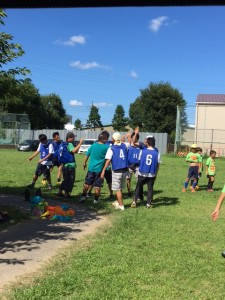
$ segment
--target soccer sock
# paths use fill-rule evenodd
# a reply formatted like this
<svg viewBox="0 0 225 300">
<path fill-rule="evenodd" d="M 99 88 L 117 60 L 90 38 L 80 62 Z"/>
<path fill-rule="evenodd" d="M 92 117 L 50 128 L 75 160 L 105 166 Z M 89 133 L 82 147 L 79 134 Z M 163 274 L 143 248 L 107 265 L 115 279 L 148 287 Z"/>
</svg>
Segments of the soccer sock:
<svg viewBox="0 0 225 300">
<path fill-rule="evenodd" d="M 211 181 L 209 179 L 208 184 L 208 189 L 211 189 Z"/>
<path fill-rule="evenodd" d="M 213 189 L 213 187 L 214 181 L 211 181 L 211 189 Z"/>
<path fill-rule="evenodd" d="M 184 184 L 184 188 L 186 188 L 186 190 L 188 186 L 188 182 L 185 182 Z"/>
<path fill-rule="evenodd" d="M 197 184 L 198 183 L 194 181 L 192 186 L 195 190 L 195 188 Z"/>
<path fill-rule="evenodd" d="M 99 199 L 99 197 L 95 195 L 94 198 L 97 202 Z"/>
</svg>

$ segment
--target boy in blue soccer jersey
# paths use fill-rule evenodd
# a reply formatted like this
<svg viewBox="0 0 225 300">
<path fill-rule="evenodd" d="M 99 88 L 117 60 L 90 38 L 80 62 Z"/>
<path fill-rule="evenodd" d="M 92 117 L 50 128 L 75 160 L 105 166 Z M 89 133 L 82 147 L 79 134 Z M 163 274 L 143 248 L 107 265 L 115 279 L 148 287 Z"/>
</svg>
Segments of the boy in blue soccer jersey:
<svg viewBox="0 0 225 300">
<path fill-rule="evenodd" d="M 113 142 L 113 146 L 108 149 L 105 157 L 106 161 L 103 169 L 101 174 L 101 178 L 103 179 L 105 174 L 105 171 L 111 162 L 112 168 L 112 190 L 117 192 L 116 193 L 117 201 L 113 202 L 112 205 L 113 205 L 115 209 L 124 210 L 122 190 L 125 187 L 126 179 L 128 171 L 128 145 L 127 145 L 121 141 L 121 135 L 119 132 L 115 132 L 112 136 Z"/>
<path fill-rule="evenodd" d="M 76 170 L 76 162 L 74 154 L 77 153 L 84 140 L 83 138 L 80 139 L 79 143 L 75 148 L 73 144 L 73 143 L 75 136 L 73 132 L 68 132 L 66 136 L 66 142 L 62 143 L 64 144 L 63 148 L 63 153 L 62 155 L 64 160 L 62 169 L 63 175 L 63 180 L 56 195 L 57 196 L 59 197 L 70 198 L 73 188 L 75 180 Z M 65 194 L 62 194 L 64 190 Z"/>
<path fill-rule="evenodd" d="M 128 166 L 129 170 L 127 178 L 127 183 L 128 197 L 131 197 L 131 183 L 132 175 L 134 174 L 136 178 L 138 177 L 139 163 L 139 157 L 141 149 L 140 150 L 139 144 L 137 144 L 139 139 L 139 135 L 137 132 L 133 132 L 131 135 L 131 144 L 128 151 Z"/>
<path fill-rule="evenodd" d="M 62 164 L 58 162 L 58 151 L 61 144 L 59 132 L 54 132 L 52 135 L 53 140 L 52 142 L 54 151 L 53 158 L 53 165 L 51 171 L 52 171 L 54 167 L 55 165 L 58 169 L 57 176 L 57 184 L 59 185 L 61 184 L 62 172 Z"/>
<path fill-rule="evenodd" d="M 140 158 L 139 172 L 138 179 L 135 191 L 134 200 L 132 204 L 131 205 L 132 209 L 136 207 L 137 201 L 139 196 L 143 198 L 143 195 L 140 194 L 143 193 L 143 185 L 147 184 L 148 187 L 147 200 L 146 208 L 150 208 L 152 207 L 153 195 L 153 188 L 155 180 L 156 179 L 159 168 L 160 157 L 160 153 L 156 150 L 154 149 L 155 145 L 155 141 L 154 137 L 148 137 L 147 140 L 147 148 L 142 150 L 141 149 Z"/>
<path fill-rule="evenodd" d="M 36 168 L 35 174 L 34 174 L 32 182 L 28 187 L 33 188 L 39 176 L 43 175 L 46 180 L 48 184 L 48 190 L 52 189 L 51 182 L 50 170 L 52 167 L 52 161 L 54 149 L 53 151 L 53 145 L 47 140 L 47 136 L 44 134 L 40 134 L 39 136 L 39 140 L 40 142 L 38 148 L 34 153 L 28 160 L 30 161 L 40 153 L 40 159 Z"/>
</svg>

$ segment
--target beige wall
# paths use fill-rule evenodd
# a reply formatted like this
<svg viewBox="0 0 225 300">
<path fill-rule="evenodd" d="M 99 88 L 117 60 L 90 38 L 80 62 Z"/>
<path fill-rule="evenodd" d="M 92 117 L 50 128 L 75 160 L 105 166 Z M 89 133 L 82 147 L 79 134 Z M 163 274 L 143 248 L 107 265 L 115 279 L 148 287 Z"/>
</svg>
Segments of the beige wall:
<svg viewBox="0 0 225 300">
<path fill-rule="evenodd" d="M 212 149 L 218 152 L 219 156 L 224 156 L 225 148 L 225 105 L 219 105 L 213 104 L 209 105 L 198 104 L 196 107 L 196 120 L 195 141 L 198 146 L 202 147 L 207 153 Z"/>
</svg>

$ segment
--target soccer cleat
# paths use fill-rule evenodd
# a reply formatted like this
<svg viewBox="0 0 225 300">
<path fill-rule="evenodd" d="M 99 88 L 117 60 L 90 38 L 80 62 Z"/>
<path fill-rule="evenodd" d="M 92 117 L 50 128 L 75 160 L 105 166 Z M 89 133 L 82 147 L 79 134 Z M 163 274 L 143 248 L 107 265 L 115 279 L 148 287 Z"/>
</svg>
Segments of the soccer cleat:
<svg viewBox="0 0 225 300">
<path fill-rule="evenodd" d="M 50 184 L 47 189 L 49 190 L 53 190 L 51 189 L 53 188 Z"/>
<path fill-rule="evenodd" d="M 146 204 L 146 208 L 148 209 L 152 208 L 152 205 L 150 204 Z"/>
<path fill-rule="evenodd" d="M 182 189 L 182 192 L 186 192 L 187 190 L 184 186 Z"/>
<path fill-rule="evenodd" d="M 61 185 L 62 181 L 63 180 L 59 179 L 57 181 L 57 185 Z"/>
<path fill-rule="evenodd" d="M 196 185 L 195 189 L 198 190 L 200 189 L 200 187 Z"/>
<path fill-rule="evenodd" d="M 32 183 L 26 186 L 28 188 L 34 188 L 34 183 Z"/>
<path fill-rule="evenodd" d="M 113 205 L 115 209 L 117 209 L 119 205 L 118 201 L 116 201 L 112 203 L 112 207 Z"/>
<path fill-rule="evenodd" d="M 213 192 L 213 189 L 209 189 L 206 191 L 210 192 Z"/>
<path fill-rule="evenodd" d="M 192 193 L 195 192 L 195 188 L 192 187 L 191 190 Z"/>
<path fill-rule="evenodd" d="M 55 195 L 58 197 L 64 197 L 64 196 L 62 192 L 59 192 Z"/>
<path fill-rule="evenodd" d="M 81 196 L 79 200 L 79 203 L 83 202 L 87 199 L 86 198 L 85 196 Z"/>
<path fill-rule="evenodd" d="M 99 202 L 100 201 L 95 199 L 93 202 L 94 204 L 98 204 Z"/>
<path fill-rule="evenodd" d="M 43 186 L 44 184 L 44 187 L 47 183 L 47 181 L 44 177 L 41 182 Z"/>
<path fill-rule="evenodd" d="M 90 198 L 91 197 L 91 193 L 87 193 L 86 198 Z"/>
<path fill-rule="evenodd" d="M 142 200 L 143 202 L 143 199 L 138 198 L 137 201 L 137 203 L 141 203 Z"/>
<path fill-rule="evenodd" d="M 68 199 L 72 197 L 71 196 L 70 194 L 66 194 L 65 193 L 64 198 Z"/>
<path fill-rule="evenodd" d="M 132 208 L 136 208 L 136 204 L 137 203 L 133 202 L 130 207 Z"/>
<path fill-rule="evenodd" d="M 125 209 L 124 206 L 125 205 L 119 205 L 117 209 L 121 210 L 122 211 Z"/>
</svg>

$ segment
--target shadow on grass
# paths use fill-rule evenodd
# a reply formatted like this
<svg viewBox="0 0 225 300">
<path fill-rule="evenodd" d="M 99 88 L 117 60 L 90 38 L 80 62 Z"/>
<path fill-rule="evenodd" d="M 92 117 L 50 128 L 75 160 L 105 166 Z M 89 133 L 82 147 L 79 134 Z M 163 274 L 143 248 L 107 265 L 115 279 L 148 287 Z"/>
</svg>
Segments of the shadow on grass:
<svg viewBox="0 0 225 300">
<path fill-rule="evenodd" d="M 153 200 L 153 208 L 156 207 L 162 206 L 166 206 L 175 205 L 179 203 L 178 199 L 180 198 L 174 197 L 160 197 Z"/>
<path fill-rule="evenodd" d="M 77 240 L 77 235 L 89 229 L 92 225 L 92 221 L 100 221 L 101 217 L 96 212 L 92 211 L 86 206 L 75 204 L 70 202 L 70 206 L 75 210 L 75 214 L 74 218 L 66 222 L 61 222 L 54 220 L 42 219 L 33 219 L 13 225 L 7 227 L 2 230 L 0 236 L 0 242 L 1 246 L 0 251 L 0 264 L 26 265 L 26 261 L 32 260 L 36 253 L 42 251 L 42 244 L 54 241 L 48 245 L 50 247 L 59 241 L 73 241 Z M 30 213 L 31 206 L 29 201 L 25 201 L 21 191 L 20 195 L 5 195 L 0 194 L 0 207 L 6 205 L 19 209 L 25 213 Z M 60 198 L 60 201 L 46 198 L 45 200 L 51 205 L 61 205 L 64 200 Z"/>
</svg>

